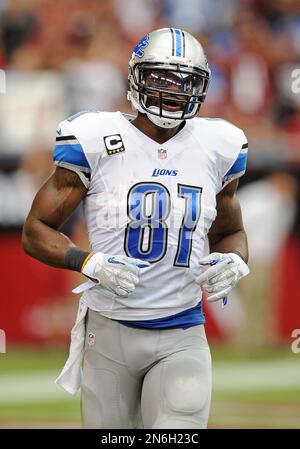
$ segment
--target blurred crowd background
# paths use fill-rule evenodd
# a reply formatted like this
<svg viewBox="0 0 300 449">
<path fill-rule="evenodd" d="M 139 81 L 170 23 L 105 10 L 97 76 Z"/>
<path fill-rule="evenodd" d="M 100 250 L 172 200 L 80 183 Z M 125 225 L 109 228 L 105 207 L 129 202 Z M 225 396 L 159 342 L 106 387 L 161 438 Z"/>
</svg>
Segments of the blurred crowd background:
<svg viewBox="0 0 300 449">
<path fill-rule="evenodd" d="M 168 26 L 180 27 L 192 33 L 204 46 L 212 72 L 212 77 L 206 101 L 199 115 L 225 118 L 243 129 L 249 139 L 249 161 L 248 172 L 241 181 L 239 195 L 249 238 L 251 274 L 232 295 L 229 306 L 223 309 L 215 304 L 207 308 L 207 328 L 212 340 L 255 346 L 273 345 L 289 340 L 293 329 L 300 328 L 300 296 L 298 282 L 300 271 L 299 177 L 300 167 L 300 0 L 7 0 L 0 0 L 0 65 L 2 82 L 5 76 L 6 85 L 0 87 L 0 224 L 1 274 L 0 327 L 6 331 L 8 342 L 50 344 L 66 342 L 75 313 L 76 303 L 70 291 L 78 280 L 76 275 L 44 266 L 24 255 L 20 242 L 20 231 L 36 191 L 53 170 L 51 155 L 57 123 L 77 111 L 89 109 L 130 112 L 130 106 L 126 99 L 128 60 L 137 41 L 151 30 Z M 85 228 L 79 210 L 64 229 L 76 242 L 86 246 Z"/>
</svg>

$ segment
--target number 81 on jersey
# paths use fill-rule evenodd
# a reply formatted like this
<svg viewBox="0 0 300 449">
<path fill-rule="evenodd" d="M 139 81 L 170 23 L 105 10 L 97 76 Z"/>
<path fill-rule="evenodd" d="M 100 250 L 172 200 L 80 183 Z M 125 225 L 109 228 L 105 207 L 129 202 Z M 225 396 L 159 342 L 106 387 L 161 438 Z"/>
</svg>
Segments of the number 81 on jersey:
<svg viewBox="0 0 300 449">
<path fill-rule="evenodd" d="M 125 251 L 128 256 L 146 260 L 153 263 L 162 259 L 166 254 L 168 242 L 168 227 L 166 221 L 169 216 L 171 208 L 171 199 L 169 191 L 165 186 L 159 183 L 151 183 L 143 182 L 134 185 L 128 192 L 127 210 L 127 214 L 130 220 L 126 228 L 124 246 Z M 177 195 L 185 200 L 185 209 L 178 235 L 177 253 L 174 260 L 174 266 L 189 267 L 190 257 L 192 249 L 192 237 L 198 223 L 201 211 L 201 200 L 202 188 L 188 185 L 178 184 Z M 146 208 L 147 200 L 151 199 L 151 211 L 148 215 Z M 148 244 L 145 248 L 145 240 Z"/>
</svg>

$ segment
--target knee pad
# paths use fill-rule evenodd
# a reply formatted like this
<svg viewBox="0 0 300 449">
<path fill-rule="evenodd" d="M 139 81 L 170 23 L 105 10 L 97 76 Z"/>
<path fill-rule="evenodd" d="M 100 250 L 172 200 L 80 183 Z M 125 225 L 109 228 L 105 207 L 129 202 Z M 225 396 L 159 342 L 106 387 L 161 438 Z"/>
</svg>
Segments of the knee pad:
<svg viewBox="0 0 300 449">
<path fill-rule="evenodd" d="M 167 407 L 170 411 L 187 415 L 196 414 L 200 412 L 204 409 L 209 409 L 211 393 L 211 381 L 210 358 L 208 359 L 204 351 L 201 355 L 201 359 L 197 358 L 189 358 L 181 359 L 167 363 L 164 368 L 164 374 L 165 378 L 163 382 L 164 388 L 164 396 Z"/>
</svg>

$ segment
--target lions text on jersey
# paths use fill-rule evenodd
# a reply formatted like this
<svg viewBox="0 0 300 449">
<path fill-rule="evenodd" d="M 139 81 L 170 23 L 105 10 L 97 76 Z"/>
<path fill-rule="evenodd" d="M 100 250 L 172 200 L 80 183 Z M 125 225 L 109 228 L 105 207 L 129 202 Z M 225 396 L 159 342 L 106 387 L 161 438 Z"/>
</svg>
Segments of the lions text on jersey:
<svg viewBox="0 0 300 449">
<path fill-rule="evenodd" d="M 139 283 L 133 293 L 126 298 L 102 292 L 95 287 L 83 293 L 83 299 L 87 306 L 107 317 L 123 321 L 145 323 L 145 327 L 166 327 L 171 324 L 169 317 L 176 317 L 176 322 L 186 326 L 203 323 L 204 319 L 201 307 L 201 291 L 193 276 L 199 273 L 198 260 L 205 255 L 207 234 L 216 215 L 216 196 L 225 185 L 245 172 L 248 145 L 243 131 L 226 121 L 219 119 L 196 118 L 186 121 L 185 126 L 173 137 L 161 145 L 142 133 L 121 112 L 82 112 L 60 123 L 54 153 L 54 164 L 76 171 L 88 190 L 84 202 L 84 210 L 92 251 L 117 255 L 121 254 L 151 262 L 150 266 L 142 270 Z"/>
</svg>

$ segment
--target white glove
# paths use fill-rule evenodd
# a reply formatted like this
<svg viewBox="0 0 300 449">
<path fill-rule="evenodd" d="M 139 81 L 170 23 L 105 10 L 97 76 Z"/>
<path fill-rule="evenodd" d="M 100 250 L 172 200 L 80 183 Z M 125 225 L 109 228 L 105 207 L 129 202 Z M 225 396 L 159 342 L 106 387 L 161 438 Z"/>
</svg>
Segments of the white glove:
<svg viewBox="0 0 300 449">
<path fill-rule="evenodd" d="M 149 266 L 149 262 L 120 255 L 114 256 L 97 252 L 91 256 L 83 266 L 81 272 L 94 281 L 96 285 L 113 293 L 119 296 L 125 297 L 132 293 L 139 281 L 140 269 Z M 90 288 L 92 285 L 90 282 Z"/>
<path fill-rule="evenodd" d="M 213 302 L 222 299 L 225 304 L 226 295 L 230 292 L 241 278 L 249 274 L 250 271 L 247 264 L 242 259 L 242 258 L 235 253 L 212 253 L 207 256 L 200 259 L 199 264 L 203 269 L 209 267 L 196 278 L 196 280 L 204 289 L 208 294 L 207 299 L 209 302 Z"/>
</svg>

